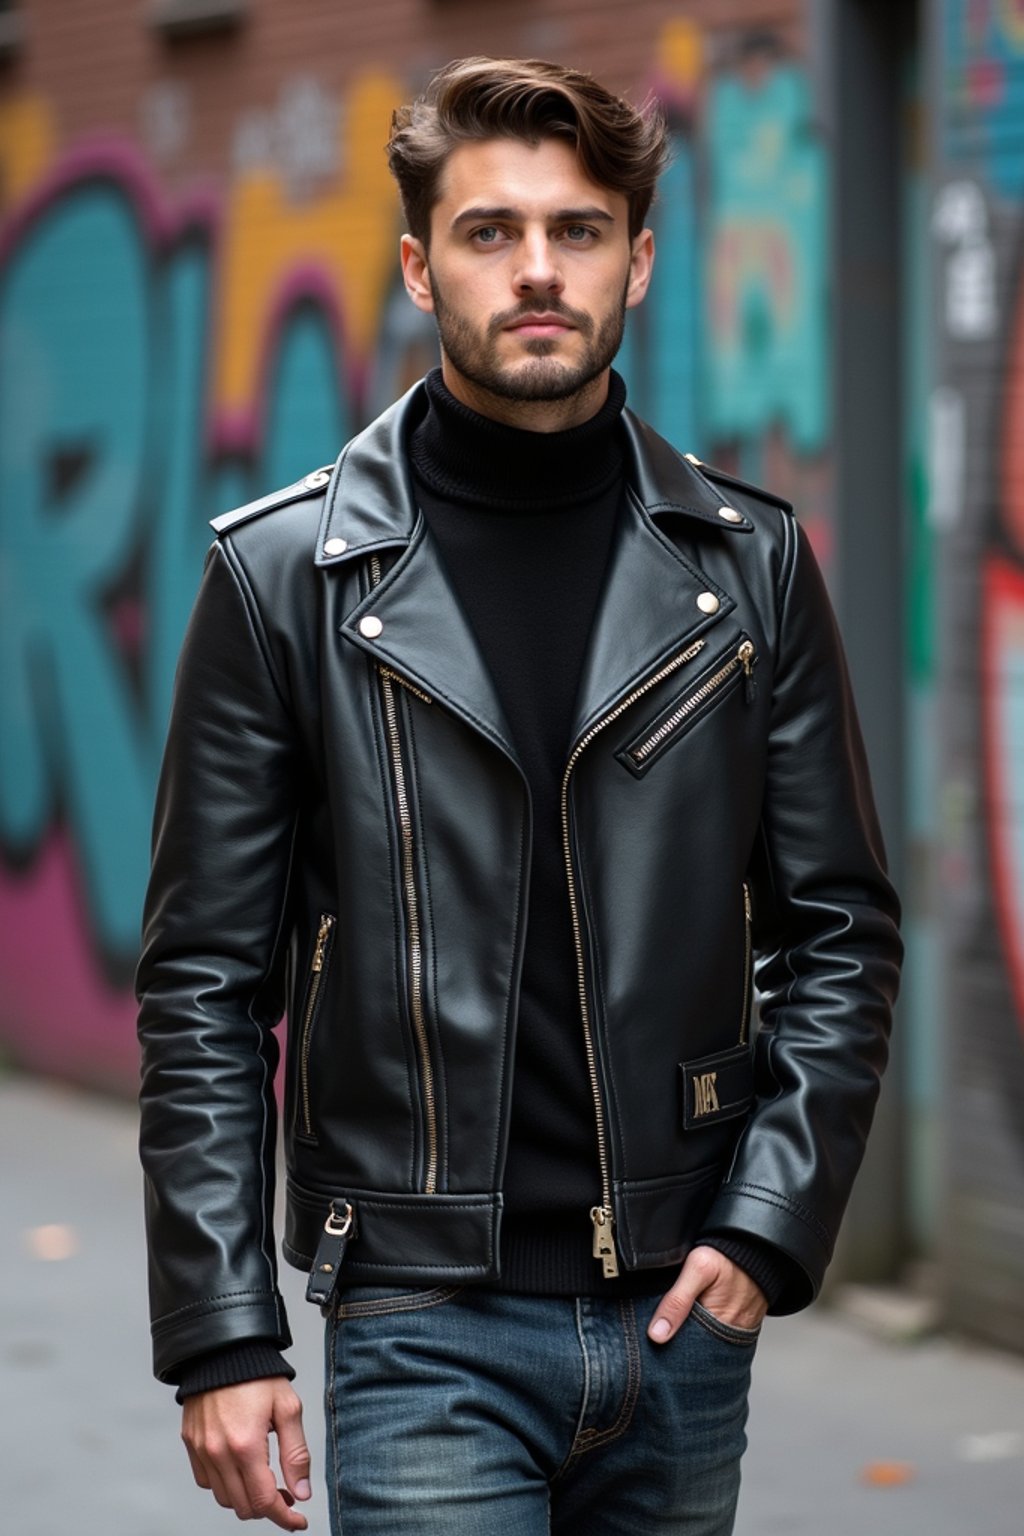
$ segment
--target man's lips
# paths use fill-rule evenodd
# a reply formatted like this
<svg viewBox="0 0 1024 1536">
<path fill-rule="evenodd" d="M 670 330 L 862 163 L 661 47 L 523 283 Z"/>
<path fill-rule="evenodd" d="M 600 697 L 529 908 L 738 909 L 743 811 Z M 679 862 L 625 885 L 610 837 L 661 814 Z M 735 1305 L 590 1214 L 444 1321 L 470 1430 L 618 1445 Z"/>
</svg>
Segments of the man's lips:
<svg viewBox="0 0 1024 1536">
<path fill-rule="evenodd" d="M 505 329 L 522 335 L 535 336 L 549 336 L 566 332 L 575 328 L 565 317 L 554 314 L 541 314 L 524 316 L 508 324 Z"/>
</svg>

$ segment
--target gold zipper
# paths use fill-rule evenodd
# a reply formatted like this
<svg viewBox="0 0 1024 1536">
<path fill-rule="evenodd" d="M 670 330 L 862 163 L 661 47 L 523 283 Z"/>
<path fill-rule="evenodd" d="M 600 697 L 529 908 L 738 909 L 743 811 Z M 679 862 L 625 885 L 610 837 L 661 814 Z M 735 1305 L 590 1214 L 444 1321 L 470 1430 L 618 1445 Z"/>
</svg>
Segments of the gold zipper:
<svg viewBox="0 0 1024 1536">
<path fill-rule="evenodd" d="M 397 683 L 424 703 L 429 705 L 433 703 L 432 697 L 417 686 L 391 668 L 379 664 L 378 670 L 381 677 Z"/>
<path fill-rule="evenodd" d="M 614 1236 L 614 1215 L 604 1109 L 597 1067 L 588 998 L 579 906 L 572 857 L 568 796 L 571 773 L 581 754 L 601 730 L 616 719 L 639 698 L 678 668 L 699 654 L 706 642 L 702 637 L 674 657 L 592 726 L 578 742 L 568 761 L 562 782 L 561 799 L 562 839 L 577 967 L 578 990 L 588 1071 L 595 1111 L 601 1184 L 601 1205 L 592 1207 L 590 1214 L 593 1230 L 593 1257 L 601 1260 L 604 1278 L 615 1278 L 619 1272 Z"/>
<path fill-rule="evenodd" d="M 744 949 L 744 986 L 739 1045 L 747 1044 L 752 984 L 752 908 L 749 884 L 744 880 L 743 887 L 745 944 Z"/>
<path fill-rule="evenodd" d="M 741 667 L 748 680 L 752 678 L 755 650 L 753 643 L 745 638 L 739 645 L 736 653 L 719 670 L 691 695 L 639 746 L 631 749 L 630 756 L 639 765 L 681 724 Z"/>
<path fill-rule="evenodd" d="M 394 779 L 401 842 L 403 882 L 406 915 L 410 992 L 410 1009 L 420 1062 L 426 1120 L 427 1164 L 423 1191 L 428 1194 L 436 1193 L 438 1160 L 438 1144 L 434 1080 L 423 1007 L 423 960 L 418 895 L 416 886 L 414 832 L 407 791 L 393 682 L 398 681 L 418 694 L 418 689 L 406 684 L 388 667 L 378 665 Z M 371 576 L 375 588 L 382 578 L 379 558 L 374 555 L 371 559 Z"/>
<path fill-rule="evenodd" d="M 309 1061 L 312 1037 L 312 1028 L 317 1008 L 318 999 L 325 973 L 325 961 L 327 948 L 335 920 L 331 914 L 323 913 L 321 917 L 313 956 L 310 968 L 310 981 L 303 1021 L 300 1050 L 300 1084 L 304 1134 L 311 1139 L 314 1135 L 312 1122 L 309 1075 Z"/>
</svg>

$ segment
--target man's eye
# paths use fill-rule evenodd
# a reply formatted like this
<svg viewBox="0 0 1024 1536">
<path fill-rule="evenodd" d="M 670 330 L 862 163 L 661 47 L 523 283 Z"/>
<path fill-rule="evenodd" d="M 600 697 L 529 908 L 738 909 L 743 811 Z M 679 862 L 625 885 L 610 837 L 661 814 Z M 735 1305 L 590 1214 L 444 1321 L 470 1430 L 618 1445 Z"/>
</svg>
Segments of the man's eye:
<svg viewBox="0 0 1024 1536">
<path fill-rule="evenodd" d="M 592 236 L 593 232 L 589 227 L 577 224 L 566 226 L 565 235 L 572 243 L 579 243 L 586 240 Z"/>
<path fill-rule="evenodd" d="M 492 244 L 497 242 L 500 237 L 500 230 L 495 226 L 486 226 L 474 231 L 474 239 L 483 244 Z"/>
</svg>

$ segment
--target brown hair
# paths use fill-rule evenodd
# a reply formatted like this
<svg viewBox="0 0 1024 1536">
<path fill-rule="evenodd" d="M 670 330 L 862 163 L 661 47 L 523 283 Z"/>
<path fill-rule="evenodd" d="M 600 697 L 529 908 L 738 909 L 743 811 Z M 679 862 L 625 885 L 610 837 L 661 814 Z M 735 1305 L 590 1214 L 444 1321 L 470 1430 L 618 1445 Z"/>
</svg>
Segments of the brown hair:
<svg viewBox="0 0 1024 1536">
<path fill-rule="evenodd" d="M 438 183 L 448 156 L 461 143 L 505 137 L 534 144 L 548 137 L 566 138 L 574 147 L 581 170 L 594 183 L 628 197 L 630 238 L 640 233 L 653 198 L 656 181 L 668 159 L 667 131 L 661 110 L 651 101 L 641 111 L 617 97 L 587 74 L 545 61 L 471 57 L 452 61 L 435 74 L 420 97 L 394 111 L 387 151 L 390 169 L 397 182 L 409 231 L 428 246 L 431 211 L 438 198 Z"/>
</svg>

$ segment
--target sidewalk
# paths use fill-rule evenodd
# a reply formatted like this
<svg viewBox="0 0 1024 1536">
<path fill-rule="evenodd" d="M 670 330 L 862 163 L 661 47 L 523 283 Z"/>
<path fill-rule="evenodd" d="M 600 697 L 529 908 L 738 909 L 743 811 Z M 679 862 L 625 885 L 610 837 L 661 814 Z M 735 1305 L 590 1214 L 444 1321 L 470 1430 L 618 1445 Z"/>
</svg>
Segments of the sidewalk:
<svg viewBox="0 0 1024 1536">
<path fill-rule="evenodd" d="M 6 1469 L 2 1529 L 23 1536 L 183 1536 L 227 1536 L 238 1524 L 191 1484 L 171 1393 L 150 1378 L 139 1186 L 132 1108 L 16 1077 L 0 1078 L 0 1412 Z M 813 1311 L 798 1318 L 768 1322 L 756 1362 L 748 1459 L 735 1536 L 1019 1536 L 1024 1526 L 1024 1361 L 941 1338 L 905 1348 L 880 1344 L 830 1313 Z M 298 1342 L 294 1353 L 315 1457 L 321 1469 L 319 1410 L 319 1318 L 302 1300 L 302 1279 L 284 1266 L 283 1281 Z M 876 1463 L 904 1464 L 910 1480 L 896 1486 L 871 1486 L 861 1480 L 866 1467 Z M 323 1496 L 318 1492 L 307 1512 L 312 1536 L 328 1536 Z"/>
</svg>

